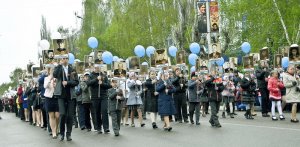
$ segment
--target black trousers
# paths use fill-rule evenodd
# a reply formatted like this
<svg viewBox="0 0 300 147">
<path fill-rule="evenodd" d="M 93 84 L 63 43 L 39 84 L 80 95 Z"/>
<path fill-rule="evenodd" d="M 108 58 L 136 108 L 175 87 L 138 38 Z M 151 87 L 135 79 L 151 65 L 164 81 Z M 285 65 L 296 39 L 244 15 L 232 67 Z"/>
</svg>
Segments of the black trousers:
<svg viewBox="0 0 300 147">
<path fill-rule="evenodd" d="M 60 134 L 64 136 L 65 134 L 65 127 L 67 127 L 66 135 L 69 136 L 71 135 L 73 123 L 73 118 L 74 114 L 75 104 L 76 100 L 75 99 L 69 100 L 71 99 L 58 99 L 59 110 L 60 116 Z"/>
<path fill-rule="evenodd" d="M 84 117 L 84 122 L 85 126 L 87 129 L 91 129 L 91 120 L 90 116 L 91 112 L 91 103 L 85 103 L 81 104 L 83 105 L 84 112 L 84 116 L 83 119 Z"/>
<path fill-rule="evenodd" d="M 93 99 L 92 102 L 93 107 L 94 111 L 95 119 L 95 127 L 94 125 L 95 130 L 99 130 L 99 132 L 102 128 L 102 125 L 104 130 L 109 130 L 109 126 L 108 111 L 108 103 L 107 99 Z"/>
<path fill-rule="evenodd" d="M 267 113 L 268 113 L 270 109 L 269 100 L 269 91 L 265 88 L 260 88 L 259 90 L 261 94 L 261 102 L 262 102 L 261 106 L 262 110 L 262 114 Z"/>
<path fill-rule="evenodd" d="M 175 106 L 177 113 L 175 116 L 176 121 L 182 121 L 184 118 L 184 120 L 188 120 L 187 109 L 187 103 L 186 94 L 184 93 L 176 93 L 172 96 L 174 96 Z"/>
<path fill-rule="evenodd" d="M 217 114 L 218 114 L 220 106 L 220 102 L 218 101 L 212 101 L 208 102 L 210 103 L 211 110 L 211 114 L 210 121 L 214 123 L 216 125 L 220 124 L 218 118 Z"/>
<path fill-rule="evenodd" d="M 119 133 L 120 128 L 121 116 L 121 110 L 114 110 L 116 111 L 111 111 L 110 113 L 112 121 L 112 124 L 113 130 L 115 134 Z"/>
<path fill-rule="evenodd" d="M 19 116 L 21 120 L 25 120 L 24 110 L 23 105 L 22 103 L 18 105 L 20 105 L 19 114 Z"/>
<path fill-rule="evenodd" d="M 189 102 L 189 109 L 190 121 L 193 122 L 195 121 L 193 121 L 194 119 L 193 120 L 194 115 L 194 111 L 195 113 L 196 123 L 199 123 L 200 117 L 200 102 Z"/>
</svg>

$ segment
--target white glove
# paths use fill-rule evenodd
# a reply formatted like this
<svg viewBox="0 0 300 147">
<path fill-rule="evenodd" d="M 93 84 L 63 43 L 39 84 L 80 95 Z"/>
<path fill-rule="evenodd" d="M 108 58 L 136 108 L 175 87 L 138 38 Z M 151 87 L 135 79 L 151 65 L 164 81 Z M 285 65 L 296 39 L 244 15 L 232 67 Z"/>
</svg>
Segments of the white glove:
<svg viewBox="0 0 300 147">
<path fill-rule="evenodd" d="M 142 85 L 142 82 L 139 80 L 137 80 L 136 83 L 138 85 Z"/>
</svg>

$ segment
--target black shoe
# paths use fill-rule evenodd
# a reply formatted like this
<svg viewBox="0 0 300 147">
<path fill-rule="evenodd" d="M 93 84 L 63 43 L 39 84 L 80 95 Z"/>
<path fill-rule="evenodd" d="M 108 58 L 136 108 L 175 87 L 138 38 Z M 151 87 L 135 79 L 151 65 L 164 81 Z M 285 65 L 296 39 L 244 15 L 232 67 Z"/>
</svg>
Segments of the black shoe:
<svg viewBox="0 0 300 147">
<path fill-rule="evenodd" d="M 141 127 L 144 127 L 145 125 L 145 123 L 143 123 L 142 122 Z"/>
<path fill-rule="evenodd" d="M 104 131 L 106 134 L 110 132 L 110 131 L 111 130 L 107 129 Z"/>
<path fill-rule="evenodd" d="M 230 118 L 234 118 L 234 114 L 231 113 L 230 116 Z"/>
<path fill-rule="evenodd" d="M 81 130 L 85 130 L 86 128 L 87 127 L 82 127 Z"/>
<path fill-rule="evenodd" d="M 61 141 L 65 140 L 64 139 L 64 135 L 61 135 L 60 140 Z"/>
<path fill-rule="evenodd" d="M 291 119 L 291 122 L 294 123 L 299 123 L 299 120 L 297 119 Z"/>
<path fill-rule="evenodd" d="M 185 118 L 184 123 L 188 123 L 190 122 L 186 119 Z"/>
<path fill-rule="evenodd" d="M 166 131 L 169 131 L 169 133 L 172 129 L 172 127 L 164 127 L 165 132 Z"/>
<path fill-rule="evenodd" d="M 52 136 L 52 139 L 57 139 L 57 136 Z"/>
<path fill-rule="evenodd" d="M 222 112 L 222 118 L 226 118 L 225 113 L 226 112 Z"/>
<path fill-rule="evenodd" d="M 275 121 L 279 120 L 278 119 L 276 116 L 272 116 L 272 120 Z"/>
<path fill-rule="evenodd" d="M 34 126 L 36 126 L 36 123 L 31 124 Z"/>
<path fill-rule="evenodd" d="M 91 130 L 92 129 L 87 129 L 87 132 L 90 132 Z"/>
<path fill-rule="evenodd" d="M 213 121 L 214 120 L 209 120 L 209 124 L 210 123 L 213 128 L 215 125 Z"/>
<path fill-rule="evenodd" d="M 262 113 L 262 117 L 270 117 L 270 115 L 266 113 L 264 113 L 263 115 Z"/>
<path fill-rule="evenodd" d="M 67 136 L 67 141 L 72 141 L 72 139 L 70 135 Z"/>
<path fill-rule="evenodd" d="M 197 121 L 196 125 L 200 125 L 199 121 L 198 123 Z"/>
<path fill-rule="evenodd" d="M 102 130 L 97 130 L 98 135 L 99 134 L 102 134 L 103 133 Z"/>
<path fill-rule="evenodd" d="M 282 115 L 279 116 L 280 120 L 285 120 L 285 117 Z"/>
<path fill-rule="evenodd" d="M 78 128 L 78 124 L 75 124 L 75 128 Z"/>
<path fill-rule="evenodd" d="M 158 128 L 155 122 L 153 122 L 152 125 L 153 129 L 154 129 Z"/>
<path fill-rule="evenodd" d="M 219 124 L 215 125 L 215 127 L 219 128 L 223 127 Z"/>
<path fill-rule="evenodd" d="M 49 132 L 49 136 L 52 136 L 53 135 L 52 132 Z"/>
<path fill-rule="evenodd" d="M 194 124 L 194 122 L 195 121 L 191 120 L 191 124 Z"/>
<path fill-rule="evenodd" d="M 116 138 L 118 135 L 119 137 L 119 133 L 115 133 Z"/>
</svg>

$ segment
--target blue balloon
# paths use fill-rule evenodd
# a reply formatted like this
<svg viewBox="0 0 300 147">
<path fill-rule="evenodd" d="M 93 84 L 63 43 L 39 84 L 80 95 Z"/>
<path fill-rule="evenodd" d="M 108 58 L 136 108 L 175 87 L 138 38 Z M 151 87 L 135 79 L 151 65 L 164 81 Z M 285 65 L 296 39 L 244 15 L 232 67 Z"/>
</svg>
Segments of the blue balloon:
<svg viewBox="0 0 300 147">
<path fill-rule="evenodd" d="M 217 65 L 219 66 L 223 66 L 224 62 L 224 60 L 222 56 L 221 58 L 216 61 Z"/>
<path fill-rule="evenodd" d="M 68 57 L 69 59 L 68 63 L 70 64 L 74 64 L 75 58 L 75 57 L 72 53 L 68 53 Z"/>
<path fill-rule="evenodd" d="M 195 66 L 192 66 L 190 70 L 191 73 L 196 71 Z"/>
<path fill-rule="evenodd" d="M 189 62 L 189 64 L 191 64 L 193 66 L 197 65 L 196 64 L 196 59 L 199 57 L 195 54 L 190 54 L 188 58 Z"/>
<path fill-rule="evenodd" d="M 143 46 L 139 45 L 137 45 L 134 49 L 134 51 L 135 55 L 139 57 L 143 57 L 145 54 L 145 48 Z"/>
<path fill-rule="evenodd" d="M 113 56 L 113 61 L 115 62 L 119 60 L 119 57 L 117 56 Z"/>
<path fill-rule="evenodd" d="M 200 51 L 200 45 L 199 44 L 194 42 L 194 44 L 193 42 L 190 46 L 190 51 L 195 54 L 198 54 Z"/>
<path fill-rule="evenodd" d="M 113 60 L 113 56 L 110 52 L 106 51 L 102 54 L 102 59 L 105 64 L 111 64 Z"/>
<path fill-rule="evenodd" d="M 177 48 L 174 46 L 170 46 L 168 50 L 169 50 L 169 54 L 173 57 L 176 57 Z"/>
<path fill-rule="evenodd" d="M 287 57 L 283 57 L 282 60 L 282 66 L 283 68 L 287 68 L 289 65 L 289 58 Z"/>
<path fill-rule="evenodd" d="M 225 55 L 222 56 L 224 60 L 224 62 L 229 62 L 229 57 Z"/>
<path fill-rule="evenodd" d="M 244 42 L 241 47 L 243 52 L 246 54 L 248 54 L 250 52 L 251 48 L 250 44 L 248 42 Z"/>
<path fill-rule="evenodd" d="M 90 48 L 94 49 L 98 47 L 98 40 L 94 37 L 90 37 L 88 40 L 88 44 Z"/>
<path fill-rule="evenodd" d="M 150 47 L 147 47 L 146 52 L 147 56 L 150 57 L 151 57 L 151 54 L 155 54 L 154 53 L 156 49 L 152 46 L 148 46 Z"/>
</svg>

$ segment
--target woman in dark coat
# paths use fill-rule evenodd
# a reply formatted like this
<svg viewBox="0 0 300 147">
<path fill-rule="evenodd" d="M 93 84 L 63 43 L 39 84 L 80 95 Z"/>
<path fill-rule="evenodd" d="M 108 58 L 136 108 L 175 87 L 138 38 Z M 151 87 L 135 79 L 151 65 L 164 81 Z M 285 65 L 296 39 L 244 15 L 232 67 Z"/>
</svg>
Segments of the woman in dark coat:
<svg viewBox="0 0 300 147">
<path fill-rule="evenodd" d="M 152 126 L 154 130 L 155 129 L 157 128 L 156 122 L 157 118 L 158 106 L 158 94 L 155 90 L 155 85 L 157 82 L 156 76 L 156 72 L 155 71 L 151 71 L 148 78 L 145 83 L 146 90 L 145 105 L 145 110 L 146 112 L 150 112 L 150 118 L 152 122 Z"/>
<path fill-rule="evenodd" d="M 172 129 L 171 125 L 170 127 L 170 122 L 169 117 L 170 115 L 174 115 L 176 114 L 175 103 L 174 105 L 174 100 L 172 97 L 172 93 L 176 92 L 176 90 L 174 86 L 172 86 L 170 81 L 168 81 L 169 76 L 168 73 L 165 73 L 161 74 L 161 77 L 158 83 L 157 82 L 156 90 L 159 94 L 158 99 L 158 112 L 164 119 L 165 126 L 164 124 L 164 130 L 171 131 Z"/>
</svg>

